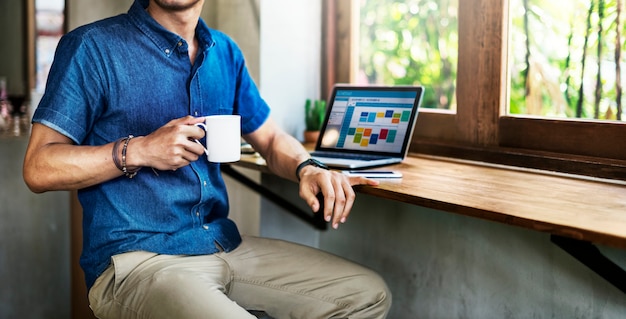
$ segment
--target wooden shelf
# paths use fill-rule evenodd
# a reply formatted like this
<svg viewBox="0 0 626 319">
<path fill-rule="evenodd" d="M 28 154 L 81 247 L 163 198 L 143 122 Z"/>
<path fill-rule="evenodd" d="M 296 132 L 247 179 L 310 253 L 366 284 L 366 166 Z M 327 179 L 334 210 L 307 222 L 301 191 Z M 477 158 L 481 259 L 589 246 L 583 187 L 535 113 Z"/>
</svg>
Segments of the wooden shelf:
<svg viewBox="0 0 626 319">
<path fill-rule="evenodd" d="M 379 186 L 373 187 L 360 186 L 355 188 L 358 192 L 381 198 L 479 218 L 527 228 L 560 236 L 602 244 L 626 249 L 626 182 L 606 180 L 527 169 L 423 155 L 413 155 L 402 163 L 384 168 L 402 171 L 404 178 L 396 180 L 383 180 Z M 244 156 L 241 161 L 232 165 L 255 169 L 265 173 L 270 173 L 261 157 Z"/>
</svg>

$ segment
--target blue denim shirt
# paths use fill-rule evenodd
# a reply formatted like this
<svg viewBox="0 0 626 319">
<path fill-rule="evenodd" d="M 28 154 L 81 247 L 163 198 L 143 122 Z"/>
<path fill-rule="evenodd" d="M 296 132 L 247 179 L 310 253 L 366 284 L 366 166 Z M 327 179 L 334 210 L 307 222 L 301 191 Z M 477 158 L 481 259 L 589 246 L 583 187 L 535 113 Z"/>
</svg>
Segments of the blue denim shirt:
<svg viewBox="0 0 626 319">
<path fill-rule="evenodd" d="M 181 37 L 166 30 L 146 13 L 147 0 L 136 0 L 127 13 L 81 27 L 69 33 L 60 41 L 44 95 L 33 119 L 65 135 L 80 145 L 102 145 L 131 134 L 137 136 L 148 135 L 171 120 L 189 115 L 240 114 L 242 118 L 242 134 L 251 133 L 260 127 L 269 116 L 269 108 L 261 97 L 245 66 L 243 55 L 232 40 L 222 33 L 209 29 L 201 19 L 195 31 L 200 47 L 195 63 L 191 65 L 188 55 L 188 45 Z M 209 163 L 205 156 L 190 165 L 175 171 L 158 171 L 158 176 L 150 169 L 144 169 L 133 179 L 122 177 L 79 191 L 79 199 L 83 208 L 83 250 L 81 262 L 89 289 L 109 264 L 111 256 L 125 252 L 141 250 L 164 254 L 194 255 L 215 253 L 218 245 L 227 252 L 235 249 L 242 240 L 234 223 L 227 218 L 229 209 L 227 195 L 218 164 Z"/>
</svg>

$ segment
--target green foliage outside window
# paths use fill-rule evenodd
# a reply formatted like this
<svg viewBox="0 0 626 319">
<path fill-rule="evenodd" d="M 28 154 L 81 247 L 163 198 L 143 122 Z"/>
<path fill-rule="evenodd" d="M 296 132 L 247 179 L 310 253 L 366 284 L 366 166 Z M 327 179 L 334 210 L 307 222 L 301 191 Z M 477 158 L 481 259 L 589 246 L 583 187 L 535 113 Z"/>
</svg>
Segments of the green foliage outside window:
<svg viewBox="0 0 626 319">
<path fill-rule="evenodd" d="M 625 59 L 622 53 L 624 33 L 623 0 L 574 0 L 560 1 L 538 0 L 510 0 L 509 71 L 510 80 L 509 101 L 509 114 L 595 119 L 623 120 L 621 69 Z M 424 108 L 455 109 L 455 91 L 458 57 L 458 0 L 362 0 L 360 19 L 360 67 L 357 82 L 381 84 L 419 84 L 426 86 Z"/>
<path fill-rule="evenodd" d="M 441 0 L 435 1 L 407 0 L 403 1 L 391 0 L 363 0 L 361 4 L 360 27 L 360 68 L 357 82 L 392 85 L 424 85 L 425 89 L 423 108 L 454 109 L 458 46 L 458 0 Z"/>
<path fill-rule="evenodd" d="M 624 28 L 623 17 L 623 0 L 569 0 L 565 3 L 561 1 L 535 0 L 511 0 L 511 15 L 512 21 L 511 36 L 511 86 L 510 113 L 590 119 L 623 120 L 621 69 L 624 63 L 624 57 L 622 53 Z"/>
</svg>

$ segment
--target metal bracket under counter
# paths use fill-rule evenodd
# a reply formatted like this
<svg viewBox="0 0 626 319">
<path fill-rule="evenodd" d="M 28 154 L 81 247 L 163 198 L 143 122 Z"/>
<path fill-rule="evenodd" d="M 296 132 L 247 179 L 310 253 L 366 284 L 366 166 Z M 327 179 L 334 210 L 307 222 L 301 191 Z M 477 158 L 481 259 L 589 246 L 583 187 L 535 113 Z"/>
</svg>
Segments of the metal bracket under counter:
<svg viewBox="0 0 626 319">
<path fill-rule="evenodd" d="M 289 213 L 294 215 L 318 230 L 327 230 L 327 223 L 323 218 L 323 213 L 318 213 L 314 214 L 301 209 L 292 203 L 286 200 L 269 189 L 257 183 L 236 170 L 229 165 L 221 165 L 221 171 L 225 174 L 239 182 L 284 209 Z M 323 211 L 323 205 L 320 205 L 320 212 Z M 324 204 L 322 199 L 320 200 L 320 204 Z"/>
<path fill-rule="evenodd" d="M 555 235 L 551 235 L 551 241 L 556 245 L 575 258 L 587 267 L 626 294 L 626 271 L 612 261 L 607 257 L 591 242 L 574 239 Z"/>
</svg>

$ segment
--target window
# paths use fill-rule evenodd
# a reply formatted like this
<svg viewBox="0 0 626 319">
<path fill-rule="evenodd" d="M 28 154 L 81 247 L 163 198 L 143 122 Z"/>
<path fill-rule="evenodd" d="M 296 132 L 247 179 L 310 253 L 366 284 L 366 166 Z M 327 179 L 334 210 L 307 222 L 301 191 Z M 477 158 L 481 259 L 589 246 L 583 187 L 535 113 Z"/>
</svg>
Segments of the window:
<svg viewBox="0 0 626 319">
<path fill-rule="evenodd" d="M 431 1 L 409 0 L 402 1 L 390 0 L 371 1 L 361 1 L 357 7 L 359 20 L 351 22 L 358 26 L 358 36 L 353 37 L 358 63 L 356 78 L 352 81 L 358 84 L 370 83 L 374 84 L 403 85 L 422 84 L 425 88 L 423 108 L 449 110 L 456 110 L 455 91 L 458 54 L 458 0 L 435 0 Z"/>
<path fill-rule="evenodd" d="M 622 102 L 622 80 L 621 70 L 625 60 L 622 50 L 622 36 L 623 30 L 621 1 L 591 0 L 572 0 L 567 5 L 557 2 L 545 0 L 511 0 L 510 55 L 510 83 L 509 113 L 541 116 L 624 121 Z"/>
<path fill-rule="evenodd" d="M 622 146 L 626 137 L 626 126 L 623 122 L 552 118 L 512 115 L 507 114 L 509 97 L 508 46 L 510 42 L 509 0 L 464 0 L 458 2 L 458 58 L 456 82 L 456 113 L 444 112 L 424 108 L 419 116 L 411 151 L 519 166 L 582 174 L 600 177 L 626 179 L 626 148 Z M 358 32 L 352 24 L 358 16 L 359 1 L 326 0 L 324 6 L 326 20 L 323 24 L 325 28 L 323 91 L 327 93 L 333 83 L 354 81 L 356 72 L 349 69 L 352 64 L 351 56 L 356 56 L 353 39 Z"/>
<path fill-rule="evenodd" d="M 35 0 L 35 71 L 36 77 L 34 85 L 37 92 L 42 92 L 44 91 L 48 73 L 52 63 L 57 45 L 64 32 L 65 20 L 65 0 Z"/>
</svg>

